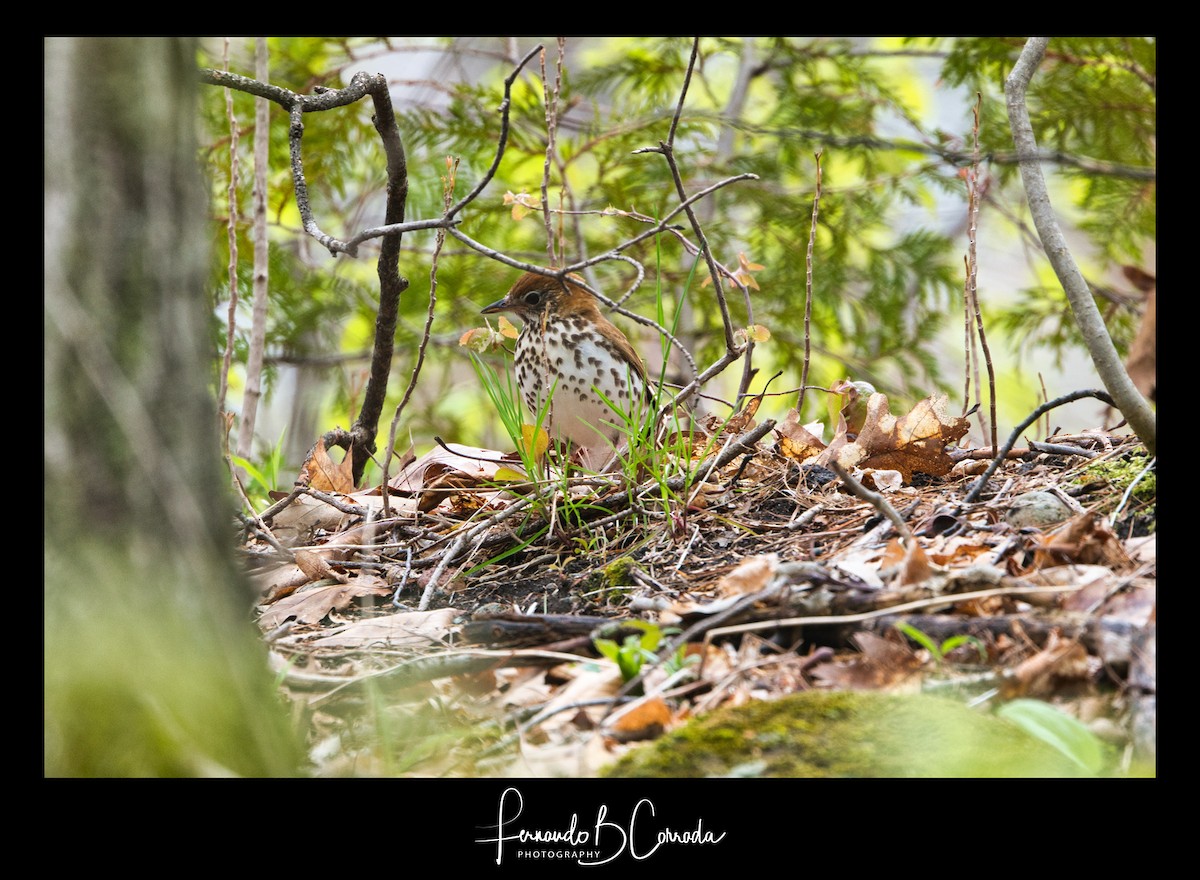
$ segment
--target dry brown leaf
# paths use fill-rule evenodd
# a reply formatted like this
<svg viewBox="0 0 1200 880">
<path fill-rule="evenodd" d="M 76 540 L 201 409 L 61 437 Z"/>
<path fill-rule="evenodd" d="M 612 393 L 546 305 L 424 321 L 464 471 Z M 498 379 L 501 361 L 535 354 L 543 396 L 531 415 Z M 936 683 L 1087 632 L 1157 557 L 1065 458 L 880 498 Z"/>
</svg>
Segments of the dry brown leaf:
<svg viewBox="0 0 1200 880">
<path fill-rule="evenodd" d="M 778 556 L 774 554 L 766 554 L 746 558 L 731 571 L 721 578 L 717 586 L 718 593 L 723 596 L 733 596 L 756 592 L 766 587 L 772 577 L 779 562 Z"/>
<path fill-rule="evenodd" d="M 1088 677 L 1087 650 L 1077 641 L 1063 639 L 1056 633 L 1051 633 L 1044 648 L 1036 654 L 1014 667 L 1005 678 L 1001 688 L 1001 693 L 1005 700 L 1023 696 L 1046 696 L 1051 694 L 1063 683 L 1085 681 Z"/>
<path fill-rule="evenodd" d="M 1126 570 L 1131 566 L 1131 562 L 1119 539 L 1105 520 L 1093 512 L 1086 512 L 1071 519 L 1044 540 L 1035 550 L 1035 568 L 1045 568 L 1067 564 L 1102 565 L 1118 570 Z"/>
<path fill-rule="evenodd" d="M 919 542 L 913 539 L 907 548 L 896 538 L 892 538 L 886 547 L 881 562 L 881 568 L 899 567 L 900 571 L 899 585 L 905 585 L 921 583 L 929 579 L 933 574 L 933 570 L 925 553 Z"/>
<path fill-rule="evenodd" d="M 392 589 L 383 579 L 373 575 L 366 575 L 352 579 L 346 583 L 339 583 L 303 591 L 281 599 L 262 615 L 261 623 L 264 627 L 273 628 L 292 618 L 303 624 L 317 624 L 332 611 L 346 609 L 355 599 L 369 595 L 383 596 L 392 594 Z"/>
<path fill-rule="evenodd" d="M 822 440 L 810 429 L 814 426 L 800 426 L 798 412 L 792 408 L 775 430 L 779 438 L 778 445 L 780 453 L 789 458 L 803 463 L 819 455 L 826 447 Z"/>
<path fill-rule="evenodd" d="M 556 692 L 553 698 L 546 703 L 542 710 L 549 717 L 537 727 L 547 732 L 557 730 L 566 726 L 577 727 L 578 723 L 571 714 L 565 711 L 554 713 L 554 709 L 595 699 L 612 697 L 617 693 L 623 682 L 617 665 L 606 660 L 586 663 L 571 664 L 571 680 Z M 601 705 L 585 707 L 585 711 L 594 723 L 598 723 L 606 707 Z"/>
<path fill-rule="evenodd" d="M 284 543 L 292 544 L 304 536 L 317 530 L 336 531 L 348 515 L 326 503 L 307 495 L 302 495 L 293 500 L 288 506 L 272 517 L 272 529 L 277 538 Z"/>
<path fill-rule="evenodd" d="M 839 689 L 862 690 L 892 689 L 908 683 L 924 664 L 924 659 L 905 644 L 887 639 L 863 630 L 852 637 L 862 654 L 847 661 L 838 661 L 821 664 L 812 670 L 812 677 L 823 685 Z"/>
<path fill-rule="evenodd" d="M 254 579 L 259 585 L 260 593 L 264 595 L 264 604 L 270 604 L 292 593 L 301 586 L 309 582 L 309 578 L 296 563 L 286 563 L 261 575 L 256 575 Z"/>
<path fill-rule="evenodd" d="M 423 474 L 426 487 L 419 495 L 418 510 L 426 514 L 448 499 L 452 500 L 462 492 L 479 487 L 481 482 L 477 476 L 460 471 L 443 462 L 431 462 Z"/>
<path fill-rule="evenodd" d="M 900 584 L 905 585 L 922 583 L 930 579 L 933 574 L 933 570 L 922 547 L 917 540 L 912 540 L 907 551 L 901 573 Z"/>
<path fill-rule="evenodd" d="M 337 493 L 349 493 L 354 491 L 352 456 L 348 452 L 340 464 L 334 462 L 330 457 L 325 447 L 323 438 L 319 438 L 301 468 L 298 482 L 321 491 Z"/>
<path fill-rule="evenodd" d="M 335 572 L 329 565 L 323 554 L 308 550 L 297 550 L 294 555 L 296 563 L 299 567 L 311 581 L 326 579 L 332 579 L 345 584 L 349 578 L 346 574 Z"/>
<path fill-rule="evenodd" d="M 316 647 L 331 648 L 362 648 L 373 645 L 396 647 L 427 647 L 444 641 L 459 611 L 453 607 L 423 612 L 404 612 L 381 617 L 367 619 L 332 629 L 329 634 L 312 642 Z"/>
<path fill-rule="evenodd" d="M 745 406 L 741 411 L 730 418 L 726 424 L 725 429 L 726 433 L 735 434 L 742 433 L 754 425 L 754 417 L 762 401 L 762 394 L 748 400 Z"/>
<path fill-rule="evenodd" d="M 957 565 L 965 566 L 971 564 L 981 555 L 991 552 L 992 548 L 985 544 L 980 543 L 973 537 L 954 536 L 943 544 L 938 552 L 929 552 L 929 559 L 933 564 L 943 567 L 949 567 Z"/>
<path fill-rule="evenodd" d="M 624 711 L 608 727 L 608 733 L 615 740 L 622 743 L 638 740 L 653 739 L 661 735 L 671 720 L 671 713 L 664 700 L 659 695 L 640 700 Z"/>
<path fill-rule="evenodd" d="M 941 477 L 950 471 L 954 463 L 946 451 L 947 446 L 956 442 L 969 430 L 967 419 L 946 415 L 947 396 L 935 395 L 921 401 L 908 413 L 898 418 L 888 412 L 888 401 L 885 395 L 876 392 L 868 398 L 866 418 L 856 438 L 851 441 L 850 434 L 840 433 L 815 462 L 825 466 L 834 461 L 847 470 L 857 467 L 895 470 L 901 473 L 906 484 L 911 482 L 913 473 L 919 472 Z"/>
<path fill-rule="evenodd" d="M 474 481 L 473 485 L 492 479 L 498 468 L 504 464 L 501 451 L 458 444 L 448 444 L 444 447 L 439 445 L 411 462 L 393 478 L 389 482 L 389 490 L 398 493 L 417 495 L 428 488 L 428 480 L 448 471 L 455 471 L 465 475 L 465 479 Z"/>
<path fill-rule="evenodd" d="M 1127 363 L 1127 372 L 1139 391 L 1151 400 L 1156 400 L 1156 277 L 1132 266 L 1124 266 L 1123 271 L 1127 279 L 1139 290 L 1143 291 L 1146 295 L 1142 317 L 1136 337 L 1130 347 Z"/>
</svg>

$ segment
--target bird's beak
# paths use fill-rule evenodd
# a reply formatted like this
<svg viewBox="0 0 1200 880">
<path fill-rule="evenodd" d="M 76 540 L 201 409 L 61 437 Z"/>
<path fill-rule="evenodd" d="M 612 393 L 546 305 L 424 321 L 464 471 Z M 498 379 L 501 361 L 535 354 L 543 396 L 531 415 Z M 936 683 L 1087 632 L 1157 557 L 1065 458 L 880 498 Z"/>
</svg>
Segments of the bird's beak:
<svg viewBox="0 0 1200 880">
<path fill-rule="evenodd" d="M 491 314 L 503 312 L 508 309 L 508 305 L 506 299 L 501 299 L 481 309 L 481 314 Z"/>
</svg>

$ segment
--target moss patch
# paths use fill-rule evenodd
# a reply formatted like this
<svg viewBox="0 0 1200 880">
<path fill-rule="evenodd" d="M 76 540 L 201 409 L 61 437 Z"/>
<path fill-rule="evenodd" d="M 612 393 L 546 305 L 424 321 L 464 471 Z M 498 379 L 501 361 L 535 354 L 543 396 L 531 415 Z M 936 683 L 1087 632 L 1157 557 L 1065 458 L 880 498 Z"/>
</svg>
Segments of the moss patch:
<svg viewBox="0 0 1200 880">
<path fill-rule="evenodd" d="M 943 699 L 919 695 L 894 695 L 865 692 L 802 692 L 773 701 L 728 708 L 693 721 L 651 744 L 628 753 L 602 775 L 622 777 L 696 777 L 737 775 L 780 777 L 1027 777 L 1088 775 L 1067 757 L 1008 722 Z"/>
</svg>

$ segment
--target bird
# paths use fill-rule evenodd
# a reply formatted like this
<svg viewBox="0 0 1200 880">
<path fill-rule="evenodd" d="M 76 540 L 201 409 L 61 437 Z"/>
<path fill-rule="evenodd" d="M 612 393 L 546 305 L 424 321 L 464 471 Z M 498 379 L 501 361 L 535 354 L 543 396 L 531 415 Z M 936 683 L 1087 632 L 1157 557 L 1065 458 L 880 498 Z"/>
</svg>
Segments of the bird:
<svg viewBox="0 0 1200 880">
<path fill-rule="evenodd" d="M 625 420 L 605 402 L 605 398 L 624 413 L 636 416 L 654 402 L 643 362 L 625 335 L 600 312 L 595 297 L 581 286 L 582 279 L 575 274 L 559 278 L 528 272 L 519 277 L 505 297 L 481 309 L 481 314 L 513 313 L 524 323 L 515 345 L 514 366 L 517 383 L 528 409 L 536 415 L 547 407 L 543 426 L 550 437 L 583 449 L 584 461 L 595 461 L 615 446 Z"/>
</svg>

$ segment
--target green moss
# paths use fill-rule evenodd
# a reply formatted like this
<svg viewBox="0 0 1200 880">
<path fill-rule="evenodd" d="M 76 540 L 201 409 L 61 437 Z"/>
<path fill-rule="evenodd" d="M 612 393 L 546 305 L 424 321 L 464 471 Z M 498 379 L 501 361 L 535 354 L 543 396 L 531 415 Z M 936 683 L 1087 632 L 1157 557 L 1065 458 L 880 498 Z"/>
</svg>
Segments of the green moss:
<svg viewBox="0 0 1200 880">
<path fill-rule="evenodd" d="M 1099 481 L 1107 482 L 1114 490 L 1123 493 L 1145 468 L 1151 459 L 1147 454 L 1131 454 L 1121 458 L 1104 461 L 1089 465 L 1082 470 L 1076 482 L 1082 484 Z M 1133 497 L 1145 502 L 1156 500 L 1156 472 L 1152 470 L 1144 475 L 1139 481 L 1133 491 Z"/>
<path fill-rule="evenodd" d="M 611 562 L 603 569 L 606 585 L 610 589 L 629 585 L 632 581 L 631 571 L 637 567 L 636 563 L 631 557 L 623 556 Z"/>
<path fill-rule="evenodd" d="M 919 695 L 894 695 L 865 692 L 802 692 L 777 700 L 727 708 L 695 720 L 649 745 L 630 751 L 603 774 L 621 777 L 692 777 L 723 776 L 751 766 L 757 775 L 775 777 L 1008 777 L 1077 776 L 1085 773 L 1061 753 L 1008 722 L 943 699 Z"/>
</svg>

